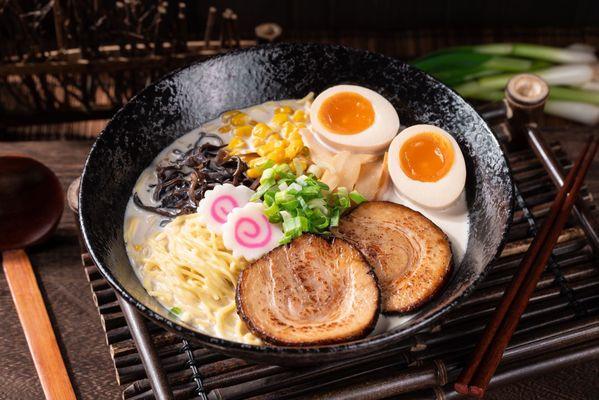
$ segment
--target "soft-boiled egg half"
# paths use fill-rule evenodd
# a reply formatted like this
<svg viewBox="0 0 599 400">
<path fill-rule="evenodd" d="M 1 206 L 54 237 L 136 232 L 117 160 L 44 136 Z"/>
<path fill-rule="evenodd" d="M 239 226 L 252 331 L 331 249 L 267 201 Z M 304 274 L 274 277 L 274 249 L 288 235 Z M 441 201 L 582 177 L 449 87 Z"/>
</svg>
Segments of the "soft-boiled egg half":
<svg viewBox="0 0 599 400">
<path fill-rule="evenodd" d="M 399 129 L 399 117 L 393 105 L 386 99 L 375 91 L 360 86 L 350 85 L 338 85 L 325 90 L 316 97 L 310 108 L 310 119 L 313 129 L 324 143 L 336 150 L 356 151 L 362 153 L 379 153 L 385 150 L 396 135 Z"/>
<path fill-rule="evenodd" d="M 393 140 L 389 148 L 388 169 L 396 190 L 409 199 L 423 206 L 433 208 L 444 208 L 452 204 L 459 196 L 464 189 L 466 178 L 466 171 L 464 158 L 458 144 L 452 136 L 442 129 L 431 125 L 416 125 L 405 129 Z"/>
</svg>

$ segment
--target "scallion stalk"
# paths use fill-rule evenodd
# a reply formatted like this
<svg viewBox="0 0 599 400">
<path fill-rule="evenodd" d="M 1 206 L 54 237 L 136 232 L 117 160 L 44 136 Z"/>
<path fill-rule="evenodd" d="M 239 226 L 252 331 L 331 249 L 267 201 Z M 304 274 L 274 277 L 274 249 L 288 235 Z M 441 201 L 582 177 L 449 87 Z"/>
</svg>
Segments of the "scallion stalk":
<svg viewBox="0 0 599 400">
<path fill-rule="evenodd" d="M 582 89 L 557 86 L 551 86 L 550 91 L 549 98 L 553 100 L 560 100 L 580 102 L 592 104 L 599 105 L 599 92 L 591 91 Z"/>
<path fill-rule="evenodd" d="M 593 91 L 599 91 L 599 81 L 594 81 L 590 82 L 587 82 L 579 86 L 579 88 L 586 90 Z"/>
<path fill-rule="evenodd" d="M 548 114 L 560 117 L 591 126 L 599 124 L 599 106 L 580 102 L 568 101 L 551 100 L 546 103 L 544 111 Z"/>
<path fill-rule="evenodd" d="M 592 53 L 571 49 L 531 44 L 515 43 L 503 43 L 499 44 L 493 44 L 472 46 L 471 50 L 476 53 L 504 56 L 508 55 L 548 61 L 558 63 L 591 63 L 597 60 L 596 56 Z"/>
<path fill-rule="evenodd" d="M 437 71 L 468 69 L 476 68 L 483 70 L 494 70 L 506 72 L 519 72 L 529 70 L 533 65 L 533 61 L 511 57 L 505 57 L 481 54 L 470 52 L 455 51 L 457 52 L 451 52 L 436 54 L 414 61 L 412 64 L 417 67 L 432 74 Z"/>
<path fill-rule="evenodd" d="M 575 64 L 571 65 L 561 65 L 534 72 L 543 79 L 550 85 L 580 85 L 589 82 L 593 79 L 594 67 L 587 64 Z M 502 89 L 506 86 L 509 79 L 515 75 L 512 74 L 500 74 L 496 75 L 483 77 L 475 81 L 465 83 L 457 87 L 456 90 L 465 96 L 469 96 L 470 94 L 484 90 L 491 90 Z"/>
<path fill-rule="evenodd" d="M 593 54 L 596 52 L 596 48 L 594 46 L 584 43 L 575 43 L 568 46 L 567 45 L 567 49 L 576 51 L 581 52 L 585 52 Z"/>
<path fill-rule="evenodd" d="M 585 64 L 571 64 L 567 65 L 561 65 L 534 72 L 543 79 L 550 85 L 580 85 L 593 80 L 596 66 Z"/>
</svg>

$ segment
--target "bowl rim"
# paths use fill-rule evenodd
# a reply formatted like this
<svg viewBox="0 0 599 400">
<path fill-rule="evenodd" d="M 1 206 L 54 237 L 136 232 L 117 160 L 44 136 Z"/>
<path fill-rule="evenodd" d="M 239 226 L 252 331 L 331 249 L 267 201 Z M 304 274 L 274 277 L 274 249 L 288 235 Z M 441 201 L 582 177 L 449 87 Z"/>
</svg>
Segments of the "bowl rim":
<svg viewBox="0 0 599 400">
<path fill-rule="evenodd" d="M 80 207 L 78 217 L 81 233 L 84 243 L 95 265 L 106 280 L 123 299 L 137 308 L 143 315 L 159 325 L 182 336 L 186 339 L 225 351 L 229 350 L 252 353 L 294 356 L 326 354 L 341 354 L 366 351 L 371 348 L 381 348 L 399 341 L 426 327 L 451 310 L 468 297 L 486 276 L 489 270 L 488 266 L 501 252 L 507 240 L 507 235 L 512 223 L 514 208 L 514 190 L 512 174 L 505 154 L 499 142 L 486 122 L 474 108 L 452 89 L 423 71 L 396 58 L 369 51 L 336 44 L 308 43 L 279 43 L 262 45 L 241 49 L 237 49 L 175 69 L 153 82 L 134 96 L 115 113 L 93 143 L 84 163 L 78 199 Z M 295 347 L 278 346 L 269 344 L 259 345 L 246 344 L 212 336 L 190 328 L 173 320 L 166 318 L 154 311 L 130 294 L 108 268 L 101 263 L 95 250 L 91 245 L 88 231 L 93 228 L 86 226 L 84 219 L 84 189 L 89 163 L 104 134 L 116 118 L 126 112 L 132 104 L 148 90 L 184 70 L 206 62 L 234 57 L 246 53 L 289 47 L 308 47 L 317 46 L 334 50 L 350 51 L 356 54 L 375 55 L 393 62 L 399 62 L 405 65 L 411 70 L 415 70 L 422 74 L 426 79 L 444 87 L 462 101 L 464 107 L 479 117 L 491 137 L 492 143 L 500 153 L 507 172 L 509 190 L 505 194 L 509 207 L 505 224 L 496 252 L 481 272 L 453 301 L 417 322 L 400 329 L 394 328 L 371 337 L 370 336 L 351 342 L 319 346 Z"/>
</svg>

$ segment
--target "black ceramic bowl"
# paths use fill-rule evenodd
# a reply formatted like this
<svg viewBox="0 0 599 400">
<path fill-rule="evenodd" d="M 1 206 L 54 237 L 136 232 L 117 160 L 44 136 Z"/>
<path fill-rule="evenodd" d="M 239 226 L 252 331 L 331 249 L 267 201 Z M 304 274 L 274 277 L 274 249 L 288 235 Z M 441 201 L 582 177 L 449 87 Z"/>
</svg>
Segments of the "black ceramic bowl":
<svg viewBox="0 0 599 400">
<path fill-rule="evenodd" d="M 458 95 L 426 74 L 400 61 L 380 55 L 338 46 L 305 44 L 283 44 L 233 52 L 174 72 L 144 90 L 117 113 L 95 143 L 85 164 L 80 190 L 80 221 L 85 242 L 101 273 L 123 298 L 135 305 L 146 317 L 189 339 L 227 354 L 258 361 L 282 364 L 300 364 L 317 363 L 362 355 L 390 346 L 440 317 L 463 299 L 483 277 L 486 267 L 502 246 L 512 214 L 512 183 L 505 159 L 495 138 L 481 117 Z M 242 345 L 202 334 L 179 321 L 146 292 L 134 273 L 128 260 L 123 239 L 123 222 L 126 205 L 138 176 L 161 150 L 178 137 L 227 110 L 247 107 L 270 100 L 300 98 L 312 91 L 318 93 L 327 87 L 342 83 L 351 83 L 368 87 L 383 94 L 396 108 L 403 125 L 427 123 L 439 126 L 455 135 L 465 155 L 468 174 L 467 185 L 470 231 L 466 254 L 461 264 L 456 266 L 446 286 L 436 298 L 412 314 L 410 319 L 391 331 L 346 344 L 306 348 Z"/>
</svg>

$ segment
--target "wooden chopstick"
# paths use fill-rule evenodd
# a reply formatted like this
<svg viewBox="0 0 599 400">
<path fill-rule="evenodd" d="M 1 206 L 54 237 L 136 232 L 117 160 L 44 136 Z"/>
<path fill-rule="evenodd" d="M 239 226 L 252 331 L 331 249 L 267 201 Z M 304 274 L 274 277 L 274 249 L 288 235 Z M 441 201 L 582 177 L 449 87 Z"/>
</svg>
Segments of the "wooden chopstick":
<svg viewBox="0 0 599 400">
<path fill-rule="evenodd" d="M 558 193 L 549 211 L 546 222 L 542 227 L 531 244 L 520 265 L 519 272 L 515 274 L 510 285 L 506 290 L 497 308 L 493 317 L 487 325 L 468 365 L 462 372 L 454 386 L 459 393 L 468 394 L 469 392 L 468 386 L 481 361 L 483 356 L 496 333 L 506 313 L 534 260 L 534 256 L 540 249 L 553 223 L 553 219 L 559 210 L 560 204 L 573 183 L 578 169 L 580 169 L 584 156 L 588 151 L 592 142 L 589 140 L 586 145 L 581 156 L 575 163 L 571 169 L 561 189 Z"/>
<path fill-rule="evenodd" d="M 454 385 L 455 390 L 462 394 L 469 394 L 482 397 L 490 379 L 494 373 L 501 359 L 503 352 L 513 333 L 545 266 L 560 233 L 567 221 L 571 210 L 599 145 L 597 141 L 590 138 L 581 155 L 572 168 L 551 207 L 547 219 L 532 242 L 522 261 L 518 272 L 514 277 L 509 287 L 506 291 L 491 320 L 486 327 L 482 337 L 477 345 L 470 361 Z"/>
</svg>

